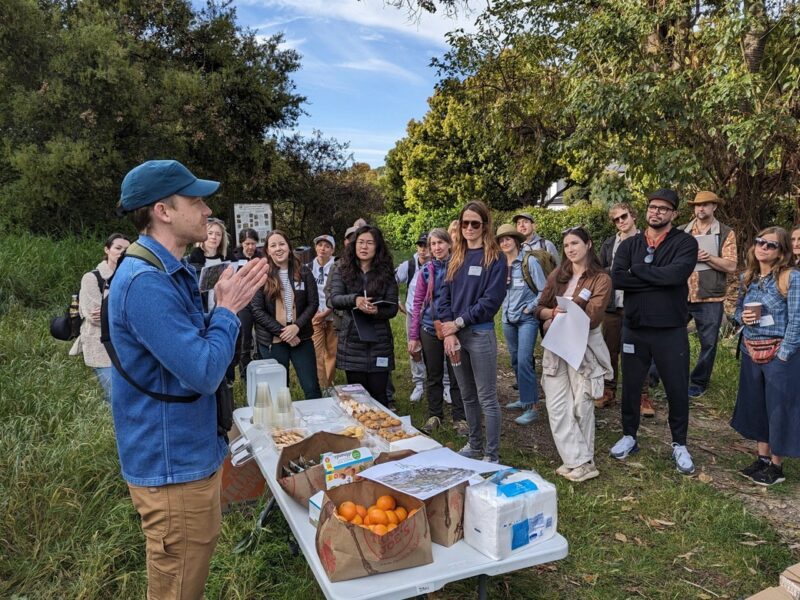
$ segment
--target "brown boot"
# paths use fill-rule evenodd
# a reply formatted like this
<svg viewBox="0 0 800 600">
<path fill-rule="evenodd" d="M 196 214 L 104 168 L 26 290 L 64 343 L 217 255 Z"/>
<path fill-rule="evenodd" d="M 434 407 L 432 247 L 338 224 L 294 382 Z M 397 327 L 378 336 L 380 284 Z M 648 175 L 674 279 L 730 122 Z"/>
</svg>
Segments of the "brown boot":
<svg viewBox="0 0 800 600">
<path fill-rule="evenodd" d="M 651 418 L 655 417 L 655 410 L 653 406 L 649 397 L 648 393 L 644 392 L 641 394 L 640 405 L 640 412 L 641 416 Z"/>
<path fill-rule="evenodd" d="M 602 409 L 604 408 L 613 406 L 616 402 L 615 391 L 610 388 L 606 388 L 602 397 L 594 400 L 595 407 L 598 409 Z"/>
</svg>

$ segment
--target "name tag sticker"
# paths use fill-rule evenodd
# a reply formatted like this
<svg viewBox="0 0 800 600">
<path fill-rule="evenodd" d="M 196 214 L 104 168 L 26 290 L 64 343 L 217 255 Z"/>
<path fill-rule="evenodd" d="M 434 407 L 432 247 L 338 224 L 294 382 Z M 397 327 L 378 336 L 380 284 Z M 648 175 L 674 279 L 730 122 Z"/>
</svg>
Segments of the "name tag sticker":
<svg viewBox="0 0 800 600">
<path fill-rule="evenodd" d="M 482 267 L 477 265 L 473 265 L 475 266 L 470 266 L 468 273 L 469 276 L 480 276 L 482 272 Z"/>
<path fill-rule="evenodd" d="M 774 325 L 774 319 L 772 315 L 763 315 L 759 321 L 759 326 L 764 327 L 766 327 Z"/>
<path fill-rule="evenodd" d="M 632 354 L 636 353 L 635 352 L 635 348 L 633 344 L 629 344 L 625 343 L 624 345 L 623 343 L 623 353 Z"/>
<path fill-rule="evenodd" d="M 305 290 L 305 286 L 304 282 L 295 282 L 295 290 L 299 291 L 303 291 Z"/>
<path fill-rule="evenodd" d="M 388 367 L 389 365 L 389 361 L 388 357 L 377 357 L 376 362 L 376 366 L 379 367 Z"/>
<path fill-rule="evenodd" d="M 513 282 L 513 287 L 523 287 L 525 284 L 524 280 L 522 279 L 514 279 Z"/>
<path fill-rule="evenodd" d="M 588 288 L 583 288 L 579 294 L 577 295 L 583 300 L 588 302 L 590 300 L 592 293 Z"/>
</svg>

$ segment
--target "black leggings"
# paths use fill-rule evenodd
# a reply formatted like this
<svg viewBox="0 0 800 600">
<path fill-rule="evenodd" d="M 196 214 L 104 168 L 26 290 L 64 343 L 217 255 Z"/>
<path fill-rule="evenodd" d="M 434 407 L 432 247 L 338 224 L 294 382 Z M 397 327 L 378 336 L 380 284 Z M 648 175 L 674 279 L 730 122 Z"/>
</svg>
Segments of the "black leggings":
<svg viewBox="0 0 800 600">
<path fill-rule="evenodd" d="M 347 383 L 354 384 L 361 384 L 373 398 L 380 402 L 383 406 L 388 406 L 388 402 L 386 393 L 387 389 L 387 383 L 390 371 L 369 372 L 353 371 L 345 370 Z"/>
</svg>

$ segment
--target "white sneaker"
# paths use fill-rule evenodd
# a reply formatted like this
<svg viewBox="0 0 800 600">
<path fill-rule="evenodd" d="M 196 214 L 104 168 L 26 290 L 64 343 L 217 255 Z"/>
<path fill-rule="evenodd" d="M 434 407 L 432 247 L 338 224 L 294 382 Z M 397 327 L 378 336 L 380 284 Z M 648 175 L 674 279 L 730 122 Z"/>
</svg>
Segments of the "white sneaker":
<svg viewBox="0 0 800 600">
<path fill-rule="evenodd" d="M 570 470 L 571 471 L 564 476 L 569 480 L 575 482 L 581 482 L 599 476 L 599 472 L 592 462 L 587 462 L 574 469 Z"/>
<path fill-rule="evenodd" d="M 625 435 L 610 449 L 610 455 L 622 461 L 630 455 L 639 451 L 637 440 L 633 436 Z"/>
<path fill-rule="evenodd" d="M 410 396 L 410 401 L 413 403 L 419 402 L 422 398 L 424 394 L 424 388 L 421 386 L 416 386 L 412 392 Z"/>
<path fill-rule="evenodd" d="M 446 403 L 451 404 L 452 404 L 452 400 L 450 392 L 450 386 L 445 386 L 443 392 L 443 398 Z"/>
<path fill-rule="evenodd" d="M 679 473 L 686 475 L 692 475 L 695 471 L 695 467 L 691 456 L 688 451 L 687 447 L 673 442 L 672 445 L 673 450 L 672 455 Z"/>
<path fill-rule="evenodd" d="M 568 467 L 564 464 L 561 465 L 561 466 L 556 469 L 555 473 L 560 476 L 565 477 L 573 470 L 572 468 Z"/>
</svg>

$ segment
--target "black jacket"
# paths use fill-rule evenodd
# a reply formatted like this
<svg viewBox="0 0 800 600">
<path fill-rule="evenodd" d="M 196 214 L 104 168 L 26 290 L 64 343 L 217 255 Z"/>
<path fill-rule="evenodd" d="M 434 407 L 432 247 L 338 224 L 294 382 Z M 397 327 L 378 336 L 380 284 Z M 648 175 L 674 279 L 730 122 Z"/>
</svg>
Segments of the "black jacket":
<svg viewBox="0 0 800 600">
<path fill-rule="evenodd" d="M 392 273 L 390 282 L 380 295 L 372 295 L 372 301 L 385 300 L 390 304 L 378 304 L 378 312 L 374 315 L 361 314 L 375 328 L 377 342 L 364 342 L 360 338 L 352 315 L 356 305 L 356 297 L 364 294 L 364 282 L 360 280 L 355 285 L 347 286 L 341 276 L 340 269 L 335 267 L 330 272 L 330 293 L 327 299 L 329 306 L 341 312 L 342 316 L 337 349 L 337 368 L 345 370 L 361 372 L 380 372 L 394 369 L 394 346 L 390 320 L 398 313 L 398 286 Z M 373 271 L 366 273 L 366 279 L 371 278 Z"/>
<path fill-rule="evenodd" d="M 299 327 L 299 336 L 302 341 L 311 338 L 313 333 L 312 319 L 318 309 L 319 301 L 316 283 L 310 271 L 302 266 L 300 281 L 294 281 L 291 269 L 289 274 L 294 283 L 296 315 L 293 322 Z M 250 309 L 255 327 L 258 344 L 271 345 L 274 337 L 278 337 L 283 327 L 275 318 L 276 306 L 275 298 L 267 298 L 263 290 L 259 290 L 254 296 L 250 304 Z"/>
<path fill-rule="evenodd" d="M 607 274 L 611 275 L 611 270 L 613 258 L 613 249 L 616 238 L 616 234 L 605 240 L 601 246 L 599 254 L 599 261 Z M 608 305 L 606 307 L 606 312 L 616 312 L 616 303 L 614 289 L 612 289 Z"/>
<path fill-rule="evenodd" d="M 687 327 L 688 319 L 688 281 L 697 261 L 698 244 L 693 236 L 673 227 L 655 251 L 652 264 L 644 263 L 647 252 L 648 244 L 644 233 L 639 233 L 623 241 L 617 251 L 611 272 L 614 288 L 625 291 L 624 315 L 626 325 L 632 328 L 652 327 L 657 328 Z"/>
</svg>

